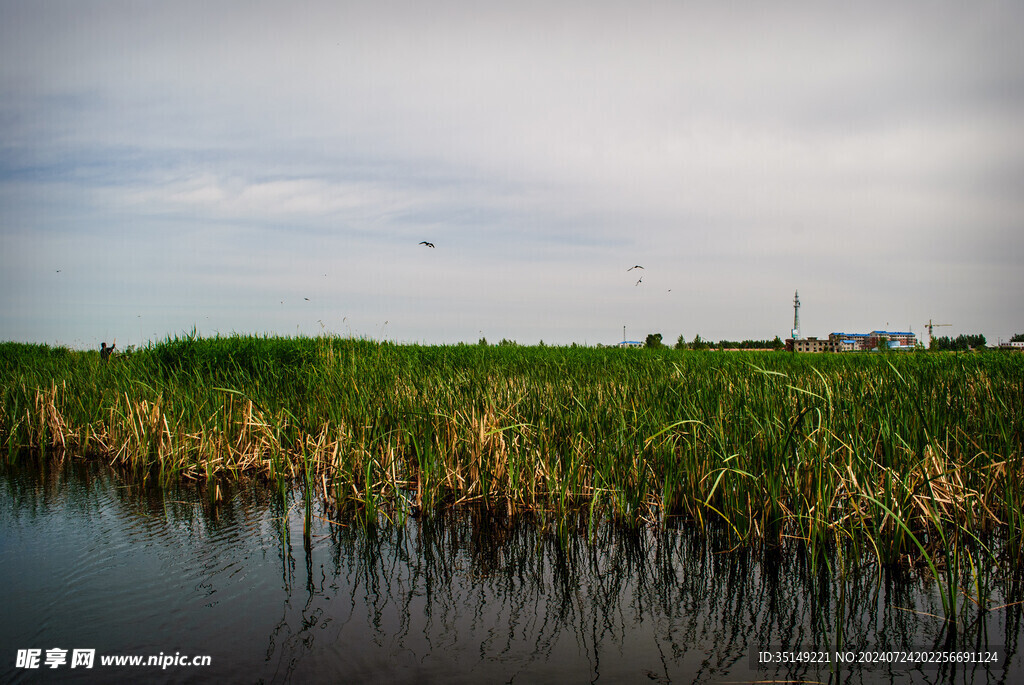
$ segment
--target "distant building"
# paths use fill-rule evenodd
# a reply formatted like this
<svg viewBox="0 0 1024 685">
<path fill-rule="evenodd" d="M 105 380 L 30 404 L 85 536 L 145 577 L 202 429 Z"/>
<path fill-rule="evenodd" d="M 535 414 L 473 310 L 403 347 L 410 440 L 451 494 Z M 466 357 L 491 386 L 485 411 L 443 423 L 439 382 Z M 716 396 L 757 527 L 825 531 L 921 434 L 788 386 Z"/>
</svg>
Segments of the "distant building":
<svg viewBox="0 0 1024 685">
<path fill-rule="evenodd" d="M 627 348 L 641 348 L 645 346 L 645 342 L 635 341 L 623 341 L 617 344 L 618 347 Z"/>
<path fill-rule="evenodd" d="M 867 336 L 864 349 L 875 349 L 881 346 L 883 340 L 887 341 L 889 349 L 914 349 L 917 344 L 916 336 L 911 332 L 898 332 L 874 331 Z"/>
<path fill-rule="evenodd" d="M 787 351 L 800 352 L 828 352 L 835 351 L 830 340 L 824 339 L 819 339 L 816 337 L 798 339 L 787 339 L 786 346 Z"/>
<path fill-rule="evenodd" d="M 854 333 L 834 332 L 829 335 L 829 339 L 835 341 L 842 341 L 844 349 L 840 351 L 848 351 L 867 350 L 872 348 L 868 344 L 868 340 L 871 334 L 863 333 Z"/>
<path fill-rule="evenodd" d="M 1024 342 L 1007 342 L 998 344 L 998 348 L 1002 350 L 1014 350 L 1024 352 Z"/>
<path fill-rule="evenodd" d="M 786 340 L 786 350 L 793 352 L 844 352 L 873 350 L 883 346 L 891 350 L 905 350 L 914 349 L 918 343 L 915 335 L 911 332 L 892 332 L 877 330 L 870 333 L 852 333 L 834 332 L 830 334 L 827 340 L 814 337 L 802 338 L 800 334 L 799 319 L 800 302 L 798 293 L 795 293 L 793 302 L 794 306 L 794 323 L 792 331 L 792 338 Z"/>
<path fill-rule="evenodd" d="M 851 333 L 835 332 L 830 334 L 829 339 L 833 341 L 840 341 L 852 343 L 852 350 L 871 350 L 880 347 L 880 343 L 884 340 L 888 349 L 914 349 L 917 345 L 916 335 L 911 332 L 894 332 L 877 330 L 870 333 Z"/>
<path fill-rule="evenodd" d="M 895 350 L 907 350 L 914 349 L 917 344 L 916 336 L 911 332 L 892 332 L 875 330 L 870 333 L 852 333 L 834 332 L 829 335 L 828 339 L 820 339 L 813 337 L 802 339 L 787 339 L 786 344 L 786 350 L 794 352 L 839 352 L 866 351 L 878 348 L 884 340 L 886 349 Z"/>
<path fill-rule="evenodd" d="M 847 339 L 833 339 L 830 335 L 830 339 L 819 339 L 816 337 L 811 337 L 804 339 L 788 339 L 786 342 L 786 350 L 796 352 L 846 352 L 858 349 L 856 341 Z"/>
</svg>

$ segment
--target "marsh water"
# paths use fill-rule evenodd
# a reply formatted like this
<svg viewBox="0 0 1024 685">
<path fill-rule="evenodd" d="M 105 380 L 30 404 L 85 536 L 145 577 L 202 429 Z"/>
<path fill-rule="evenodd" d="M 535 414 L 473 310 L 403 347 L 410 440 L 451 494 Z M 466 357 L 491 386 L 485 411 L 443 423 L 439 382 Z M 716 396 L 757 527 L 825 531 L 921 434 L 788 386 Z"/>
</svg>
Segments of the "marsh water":
<svg viewBox="0 0 1024 685">
<path fill-rule="evenodd" d="M 886 574 L 868 562 L 839 575 L 835 559 L 814 564 L 799 549 L 776 551 L 727 550 L 727 539 L 682 528 L 632 530 L 466 507 L 367 527 L 314 505 L 308 520 L 300 493 L 253 481 L 224 486 L 218 503 L 205 488 L 187 483 L 163 489 L 141 484 L 96 463 L 66 460 L 0 468 L 0 586 L 5 594 L 0 636 L 2 682 L 208 682 L 555 683 L 812 681 L 817 682 L 1019 683 L 1024 671 L 1019 649 L 1021 605 L 1012 605 L 1020 589 L 996 568 L 987 576 L 985 595 L 978 604 L 965 600 L 958 631 L 949 631 L 934 581 L 916 572 Z M 997 654 L 998 662 L 944 665 L 836 664 L 836 653 L 953 649 Z M 758 664 L 759 652 L 808 651 L 827 657 L 828 663 Z M 108 665 L 102 658 L 156 655 L 165 665 Z M 75 650 L 94 650 L 92 666 L 76 661 Z"/>
</svg>

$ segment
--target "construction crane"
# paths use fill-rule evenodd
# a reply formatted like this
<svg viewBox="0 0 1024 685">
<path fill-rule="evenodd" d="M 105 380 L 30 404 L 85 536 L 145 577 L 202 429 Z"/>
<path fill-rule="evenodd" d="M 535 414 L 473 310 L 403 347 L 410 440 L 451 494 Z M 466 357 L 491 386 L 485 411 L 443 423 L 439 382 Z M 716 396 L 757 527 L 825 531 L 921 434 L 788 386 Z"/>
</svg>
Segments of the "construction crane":
<svg viewBox="0 0 1024 685">
<path fill-rule="evenodd" d="M 933 324 L 931 318 L 928 323 L 924 326 L 928 329 L 928 347 L 930 350 L 932 341 L 933 333 L 933 328 L 935 327 L 952 326 L 952 324 Z"/>
</svg>

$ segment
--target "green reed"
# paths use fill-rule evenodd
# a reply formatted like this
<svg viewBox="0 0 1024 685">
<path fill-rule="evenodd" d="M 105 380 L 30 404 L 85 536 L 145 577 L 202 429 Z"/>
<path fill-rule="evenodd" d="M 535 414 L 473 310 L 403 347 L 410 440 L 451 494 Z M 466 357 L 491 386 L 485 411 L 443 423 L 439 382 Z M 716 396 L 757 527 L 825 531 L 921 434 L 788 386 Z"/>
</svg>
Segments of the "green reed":
<svg viewBox="0 0 1024 685">
<path fill-rule="evenodd" d="M 1024 355 L 995 353 L 809 355 L 501 346 L 417 346 L 335 338 L 172 338 L 102 364 L 97 353 L 9 343 L 0 345 L 0 434 L 9 461 L 26 448 L 57 449 L 105 459 L 159 480 L 260 474 L 280 484 L 302 477 L 306 502 L 318 493 L 340 507 L 392 518 L 399 511 L 428 512 L 441 503 L 472 502 L 557 515 L 580 511 L 633 524 L 679 518 L 704 526 L 726 526 L 736 545 L 797 539 L 829 564 L 828 548 L 848 541 L 887 564 L 931 564 L 953 594 L 959 581 L 935 560 L 953 559 L 965 540 L 997 533 L 1011 541 L 1007 548 L 1020 555 L 1022 547 L 1022 441 L 1024 437 Z"/>
</svg>

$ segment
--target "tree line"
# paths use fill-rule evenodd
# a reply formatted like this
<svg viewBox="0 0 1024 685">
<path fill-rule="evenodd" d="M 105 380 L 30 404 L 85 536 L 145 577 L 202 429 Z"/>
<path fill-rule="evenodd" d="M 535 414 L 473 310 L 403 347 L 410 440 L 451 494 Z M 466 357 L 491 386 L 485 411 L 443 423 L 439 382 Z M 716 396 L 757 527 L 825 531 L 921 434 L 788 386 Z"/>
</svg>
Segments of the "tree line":
<svg viewBox="0 0 1024 685">
<path fill-rule="evenodd" d="M 780 350 L 786 346 L 778 335 L 772 340 L 751 340 L 735 341 L 723 340 L 716 342 L 702 339 L 698 333 L 691 342 L 687 342 L 683 335 L 679 336 L 674 346 L 675 349 L 705 350 L 710 349 L 763 349 Z M 645 346 L 649 348 L 662 348 L 668 346 L 662 342 L 663 336 L 659 332 L 646 335 Z"/>
<path fill-rule="evenodd" d="M 947 336 L 933 337 L 930 348 L 929 349 L 937 351 L 965 351 L 969 349 L 986 349 L 986 339 L 984 335 L 980 334 L 962 334 L 954 338 Z"/>
<path fill-rule="evenodd" d="M 683 335 L 679 335 L 673 347 L 680 350 L 727 350 L 731 349 L 744 350 L 754 349 L 781 350 L 785 348 L 785 344 L 779 336 L 771 340 L 757 340 L 747 339 L 740 341 L 721 340 L 717 342 L 703 339 L 698 333 L 691 341 L 687 341 Z M 970 349 L 980 350 L 987 349 L 986 337 L 981 334 L 963 334 L 954 338 L 949 336 L 933 337 L 930 349 L 936 351 L 966 351 Z M 646 336 L 645 347 L 655 349 L 668 347 L 661 333 L 651 333 Z M 519 346 L 515 340 L 502 339 L 497 346 Z M 1018 333 L 1011 337 L 1010 342 L 1024 342 L 1024 333 Z M 489 346 L 487 338 L 480 338 L 478 345 Z M 540 341 L 539 346 L 544 347 L 545 343 Z M 572 347 L 578 347 L 577 343 L 572 343 Z"/>
</svg>

